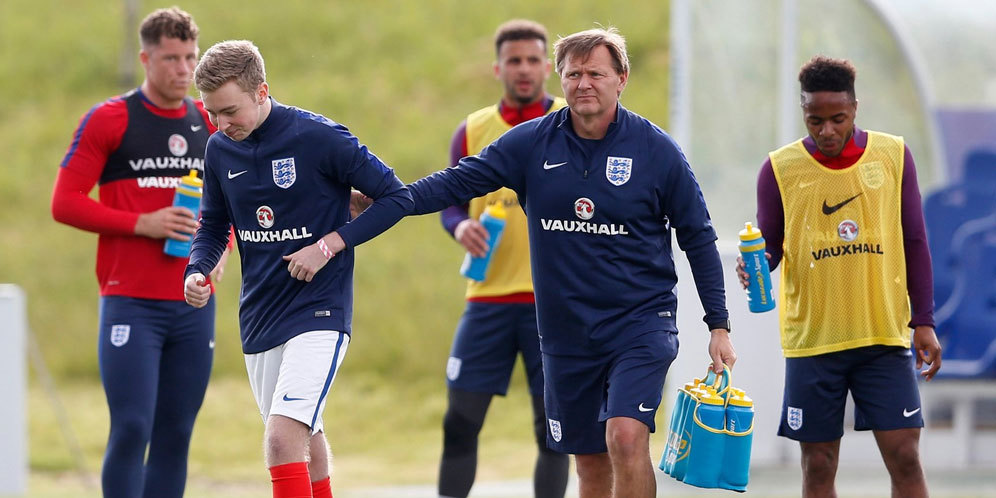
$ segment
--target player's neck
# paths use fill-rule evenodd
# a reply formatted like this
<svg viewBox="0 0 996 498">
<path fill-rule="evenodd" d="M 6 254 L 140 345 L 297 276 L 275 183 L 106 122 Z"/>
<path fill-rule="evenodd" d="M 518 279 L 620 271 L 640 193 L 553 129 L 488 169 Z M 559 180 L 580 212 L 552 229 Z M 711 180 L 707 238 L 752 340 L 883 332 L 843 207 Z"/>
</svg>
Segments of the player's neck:
<svg viewBox="0 0 996 498">
<path fill-rule="evenodd" d="M 536 105 L 544 100 L 545 94 L 542 93 L 534 99 L 525 103 L 506 94 L 502 99 L 502 105 L 508 108 L 520 110 Z"/>
<path fill-rule="evenodd" d="M 259 120 L 256 126 L 257 129 L 265 122 L 272 110 L 272 101 L 268 95 L 262 104 L 261 104 Z"/>
<path fill-rule="evenodd" d="M 162 109 L 177 109 L 183 106 L 185 96 L 179 99 L 171 99 L 166 97 L 153 89 L 147 80 L 145 80 L 140 87 L 141 91 L 148 101 L 156 107 Z"/>
<path fill-rule="evenodd" d="M 574 132 L 580 138 L 592 140 L 600 140 L 606 136 L 610 124 L 614 121 L 616 109 L 611 112 L 607 112 L 600 114 L 585 116 L 581 116 L 571 111 L 571 121 Z"/>
</svg>

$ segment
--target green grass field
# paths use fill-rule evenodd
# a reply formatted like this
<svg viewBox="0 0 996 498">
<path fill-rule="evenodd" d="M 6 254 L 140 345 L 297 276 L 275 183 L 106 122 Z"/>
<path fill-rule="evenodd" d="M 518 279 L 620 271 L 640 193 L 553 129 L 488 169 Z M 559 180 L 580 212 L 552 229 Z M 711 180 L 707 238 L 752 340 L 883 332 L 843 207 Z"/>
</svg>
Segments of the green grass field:
<svg viewBox="0 0 996 498">
<path fill-rule="evenodd" d="M 545 23 L 554 37 L 601 24 L 618 26 L 628 39 L 634 73 L 623 102 L 661 125 L 667 117 L 667 3 L 641 0 L 621 6 L 588 0 L 562 4 L 520 0 L 485 3 L 445 0 L 429 2 L 266 2 L 252 0 L 236 4 L 201 2 L 181 6 L 194 14 L 201 28 L 201 51 L 220 39 L 252 38 L 266 57 L 270 89 L 277 100 L 319 112 L 345 124 L 408 182 L 447 165 L 449 136 L 467 113 L 496 101 L 501 89 L 491 75 L 493 28 L 511 17 L 529 17 Z M 0 223 L 4 228 L 0 262 L 0 281 L 20 284 L 29 296 L 29 322 L 55 380 L 85 456 L 85 470 L 94 484 L 107 434 L 107 414 L 96 365 L 97 287 L 93 271 L 96 236 L 52 222 L 49 207 L 52 182 L 79 119 L 92 105 L 139 84 L 120 85 L 119 68 L 124 38 L 123 0 L 63 2 L 8 0 L 0 2 L 0 90 L 8 99 L 0 109 L 0 149 L 4 154 L 4 174 L 0 182 Z M 441 419 L 445 401 L 444 369 L 452 333 L 463 306 L 463 280 L 456 274 L 462 253 L 440 227 L 436 215 L 405 220 L 383 236 L 358 249 L 355 279 L 354 341 L 326 409 L 326 425 L 336 456 L 336 489 L 376 483 L 434 483 L 441 444 Z M 237 332 L 238 262 L 233 258 L 218 292 L 216 368 L 195 432 L 190 465 L 191 496 L 265 496 L 268 488 L 260 451 L 262 430 L 246 381 Z M 483 433 L 478 479 L 524 478 L 530 474 L 533 451 L 528 409 L 521 372 L 516 374 L 509 398 L 495 401 Z M 59 429 L 51 403 L 34 380 L 29 400 L 30 428 L 31 496 L 98 496 L 99 486 L 87 491 Z M 160 4 L 141 2 L 139 19 Z M 552 75 L 547 89 L 559 95 L 559 81 Z"/>
</svg>

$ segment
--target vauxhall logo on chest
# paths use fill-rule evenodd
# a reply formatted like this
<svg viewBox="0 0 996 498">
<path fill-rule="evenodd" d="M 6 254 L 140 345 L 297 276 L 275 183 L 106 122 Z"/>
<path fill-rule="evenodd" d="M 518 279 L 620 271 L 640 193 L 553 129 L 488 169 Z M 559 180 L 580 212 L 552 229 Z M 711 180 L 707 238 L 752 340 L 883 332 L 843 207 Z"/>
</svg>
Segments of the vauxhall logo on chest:
<svg viewBox="0 0 996 498">
<path fill-rule="evenodd" d="M 283 229 L 269 230 L 274 224 L 276 219 L 273 208 L 264 205 L 257 208 L 255 215 L 256 222 L 265 230 L 253 230 L 241 229 L 237 230 L 240 239 L 244 242 L 262 243 L 269 242 L 280 242 L 288 240 L 297 240 L 309 238 L 313 236 L 306 226 L 290 229 Z"/>
<path fill-rule="evenodd" d="M 186 156 L 189 150 L 189 145 L 187 140 L 182 134 L 171 134 L 167 140 L 167 145 L 168 149 L 172 155 L 171 157 L 148 157 L 128 160 L 129 164 L 133 171 L 175 169 L 181 169 L 185 170 L 196 169 L 203 171 L 203 159 L 195 157 Z M 161 185 L 149 184 L 147 185 L 138 185 L 141 187 L 165 187 Z"/>
<path fill-rule="evenodd" d="M 834 246 L 821 248 L 811 251 L 814 260 L 818 261 L 822 259 L 831 258 L 841 256 L 859 254 L 871 254 L 884 255 L 881 244 L 875 244 L 856 242 L 859 232 L 858 224 L 852 220 L 846 219 L 839 223 L 837 227 L 837 235 L 845 243 Z"/>
<path fill-rule="evenodd" d="M 581 197 L 574 201 L 573 209 L 574 213 L 581 221 L 575 220 L 564 220 L 540 218 L 542 230 L 549 231 L 574 232 L 601 235 L 608 235 L 612 236 L 621 235 L 630 235 L 623 224 L 612 224 L 596 223 L 588 221 L 595 216 L 595 205 L 593 201 L 586 197 Z"/>
</svg>

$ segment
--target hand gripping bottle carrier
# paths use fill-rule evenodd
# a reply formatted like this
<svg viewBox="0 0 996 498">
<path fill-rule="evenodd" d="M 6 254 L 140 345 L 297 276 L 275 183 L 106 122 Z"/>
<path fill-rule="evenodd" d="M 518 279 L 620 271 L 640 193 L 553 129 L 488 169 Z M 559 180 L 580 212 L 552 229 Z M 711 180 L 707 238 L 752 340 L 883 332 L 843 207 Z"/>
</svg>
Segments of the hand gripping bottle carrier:
<svg viewBox="0 0 996 498">
<path fill-rule="evenodd" d="M 752 401 L 743 390 L 732 387 L 729 368 L 724 368 L 723 374 L 717 376 L 711 370 L 705 379 L 687 384 L 679 391 L 674 410 L 669 438 L 659 467 L 673 477 L 688 484 L 705 488 L 720 488 L 743 492 L 748 484 L 754 413 Z"/>
<path fill-rule="evenodd" d="M 194 213 L 195 220 L 199 215 L 200 202 L 202 194 L 203 180 L 198 178 L 196 170 L 191 170 L 188 176 L 181 177 L 180 184 L 177 188 L 174 197 L 173 206 L 185 207 Z M 172 239 L 167 239 L 164 246 L 164 253 L 172 256 L 185 258 L 189 256 L 191 245 L 191 240 L 184 241 L 180 241 Z"/>
<path fill-rule="evenodd" d="M 747 291 L 750 312 L 759 313 L 769 311 L 775 307 L 775 301 L 772 292 L 772 284 L 768 262 L 765 252 L 765 242 L 760 231 L 747 222 L 744 230 L 739 232 L 740 241 L 738 246 L 745 265 L 745 270 L 748 275 L 748 286 Z"/>
<path fill-rule="evenodd" d="M 501 235 L 506 223 L 506 213 L 502 203 L 498 202 L 488 206 L 480 216 L 480 222 L 489 234 L 488 249 L 483 257 L 474 257 L 468 252 L 459 272 L 464 276 L 479 282 L 484 281 L 493 252 L 500 241 Z"/>
</svg>

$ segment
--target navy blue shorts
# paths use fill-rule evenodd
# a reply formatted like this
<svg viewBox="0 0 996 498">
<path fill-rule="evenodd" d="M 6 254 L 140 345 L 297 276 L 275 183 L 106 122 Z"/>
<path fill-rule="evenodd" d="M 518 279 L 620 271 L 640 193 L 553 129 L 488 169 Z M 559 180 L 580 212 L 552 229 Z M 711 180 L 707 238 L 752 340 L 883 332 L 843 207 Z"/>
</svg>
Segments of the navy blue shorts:
<svg viewBox="0 0 996 498">
<path fill-rule="evenodd" d="M 809 357 L 786 358 L 784 398 L 778 435 L 804 442 L 825 442 L 842 438 L 846 397 L 849 390 L 855 405 L 854 430 L 889 430 L 924 427 L 913 356 L 909 349 L 895 346 L 870 346 Z"/>
<path fill-rule="evenodd" d="M 641 421 L 649 427 L 650 433 L 655 431 L 655 413 L 661 401 L 666 374 L 678 351 L 678 341 L 676 332 L 660 331 L 645 334 L 635 339 L 628 348 L 606 356 L 582 357 L 543 354 L 543 367 L 546 381 L 544 400 L 548 419 L 547 446 L 551 449 L 562 453 L 579 454 L 603 453 L 607 451 L 605 436 L 606 420 L 615 417 L 628 417 Z"/>
<path fill-rule="evenodd" d="M 531 393 L 538 396 L 543 393 L 543 378 L 537 328 L 535 305 L 531 303 L 494 303 L 468 302 L 457 328 L 446 370 L 447 379 L 449 388 L 475 392 L 506 395 L 517 355 L 522 354 Z"/>
</svg>

